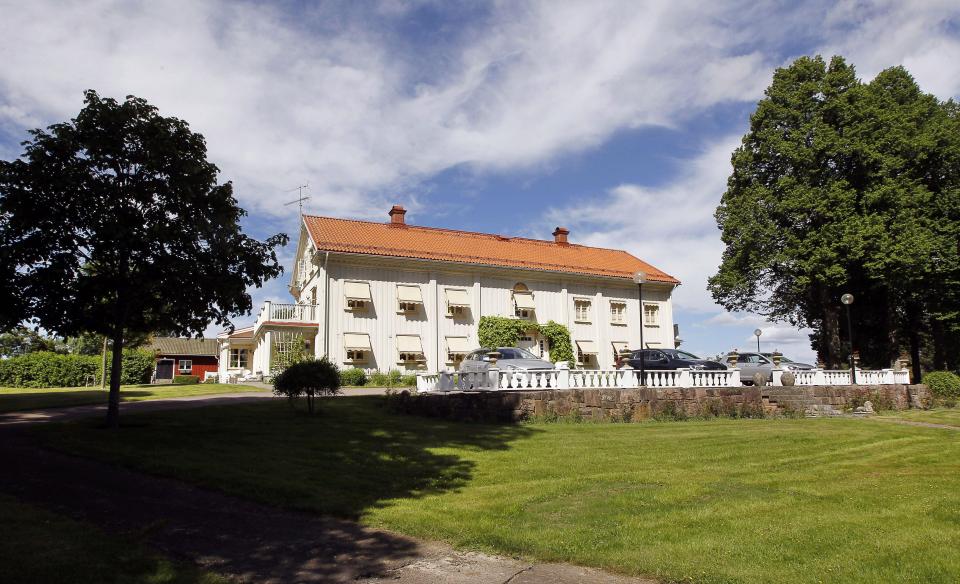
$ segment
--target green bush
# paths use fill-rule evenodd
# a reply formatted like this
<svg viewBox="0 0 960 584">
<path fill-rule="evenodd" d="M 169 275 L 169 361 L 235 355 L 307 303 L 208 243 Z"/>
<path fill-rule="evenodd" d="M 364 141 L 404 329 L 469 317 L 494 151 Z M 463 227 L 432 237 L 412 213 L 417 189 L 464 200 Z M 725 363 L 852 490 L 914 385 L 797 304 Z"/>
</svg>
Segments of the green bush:
<svg viewBox="0 0 960 584">
<path fill-rule="evenodd" d="M 150 382 L 155 365 L 155 357 L 153 353 L 147 350 L 135 349 L 124 349 L 122 358 L 121 384 L 126 385 L 146 384 Z M 110 365 L 108 360 L 108 369 Z"/>
<path fill-rule="evenodd" d="M 199 376 L 193 375 L 178 375 L 173 378 L 173 384 L 180 384 L 184 385 L 189 384 L 199 384 L 200 380 Z"/>
<path fill-rule="evenodd" d="M 387 375 L 379 371 L 376 371 L 370 375 L 368 381 L 368 385 L 375 387 L 389 387 L 389 379 Z"/>
<path fill-rule="evenodd" d="M 415 387 L 417 383 L 417 378 L 416 374 L 408 374 L 404 375 L 400 378 L 399 385 L 406 387 Z"/>
<path fill-rule="evenodd" d="M 393 387 L 401 385 L 401 381 L 403 376 L 401 372 L 395 369 L 391 369 L 387 375 L 387 382 L 389 387 Z"/>
<path fill-rule="evenodd" d="M 98 384 L 100 375 L 100 358 L 88 356 L 59 354 L 50 352 L 35 352 L 0 361 L 0 386 L 41 388 L 46 387 L 72 387 Z"/>
<path fill-rule="evenodd" d="M 338 393 L 340 388 L 340 370 L 325 357 L 319 360 L 309 360 L 292 364 L 273 378 L 274 393 L 279 396 L 286 396 L 292 403 L 297 397 L 306 396 L 308 411 L 312 414 L 315 410 L 315 398 L 320 395 Z"/>
<path fill-rule="evenodd" d="M 364 370 L 357 368 L 352 368 L 340 372 L 340 382 L 342 386 L 364 386 L 367 382 L 367 377 Z"/>
<path fill-rule="evenodd" d="M 922 382 L 929 387 L 932 395 L 936 400 L 954 401 L 960 398 L 960 376 L 948 371 L 934 371 L 923 376 Z"/>
</svg>

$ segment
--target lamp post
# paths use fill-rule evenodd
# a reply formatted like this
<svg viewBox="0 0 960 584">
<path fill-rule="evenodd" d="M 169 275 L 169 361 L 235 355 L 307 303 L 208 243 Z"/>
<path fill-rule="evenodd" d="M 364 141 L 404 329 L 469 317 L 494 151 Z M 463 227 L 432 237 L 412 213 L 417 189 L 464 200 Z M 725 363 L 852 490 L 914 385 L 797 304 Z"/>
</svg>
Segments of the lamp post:
<svg viewBox="0 0 960 584">
<path fill-rule="evenodd" d="M 841 296 L 841 302 L 845 307 L 848 326 L 849 350 L 849 357 L 851 373 L 851 381 L 853 385 L 857 384 L 855 367 L 853 333 L 850 306 L 854 301 L 854 297 L 851 293 L 846 293 Z"/>
<path fill-rule="evenodd" d="M 757 340 L 757 352 L 760 353 L 760 337 L 762 333 L 761 329 L 758 328 L 754 330 L 754 335 L 756 336 Z"/>
<path fill-rule="evenodd" d="M 640 386 L 646 386 L 645 371 L 645 365 L 644 324 L 644 308 L 642 300 L 642 285 L 647 281 L 647 274 L 643 271 L 639 271 L 634 274 L 633 280 L 638 286 L 639 323 L 640 327 Z"/>
</svg>

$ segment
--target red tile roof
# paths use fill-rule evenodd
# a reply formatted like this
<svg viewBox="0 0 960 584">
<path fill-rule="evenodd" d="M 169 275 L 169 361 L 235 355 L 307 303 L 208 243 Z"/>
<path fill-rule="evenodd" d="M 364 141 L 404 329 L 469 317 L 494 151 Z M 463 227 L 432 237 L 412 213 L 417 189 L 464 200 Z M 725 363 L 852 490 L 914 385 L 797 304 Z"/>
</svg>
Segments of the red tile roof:
<svg viewBox="0 0 960 584">
<path fill-rule="evenodd" d="M 651 281 L 679 284 L 679 280 L 624 251 L 548 241 L 445 229 L 371 222 L 315 216 L 304 216 L 305 224 L 318 250 L 325 251 L 456 262 L 490 266 L 496 266 L 632 279 L 634 273 L 642 269 Z"/>
</svg>

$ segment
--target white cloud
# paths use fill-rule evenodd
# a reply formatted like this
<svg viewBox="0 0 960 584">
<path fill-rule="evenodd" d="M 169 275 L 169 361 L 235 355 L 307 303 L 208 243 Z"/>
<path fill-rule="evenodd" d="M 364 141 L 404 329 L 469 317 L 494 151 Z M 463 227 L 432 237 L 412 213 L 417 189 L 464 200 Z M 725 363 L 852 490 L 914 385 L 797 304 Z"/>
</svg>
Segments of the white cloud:
<svg viewBox="0 0 960 584">
<path fill-rule="evenodd" d="M 181 116 L 207 137 L 212 157 L 237 184 L 239 197 L 246 206 L 277 212 L 285 189 L 309 180 L 316 211 L 353 215 L 381 214 L 388 195 L 414 193 L 419 180 L 458 164 L 477 169 L 507 169 L 541 164 L 560 154 L 597 146 L 617 130 L 651 124 L 670 124 L 720 102 L 757 98 L 770 68 L 758 52 L 741 49 L 748 33 L 724 26 L 736 7 L 706 7 L 694 2 L 639 4 L 635 2 L 496 4 L 485 29 L 465 33 L 438 56 L 392 42 L 374 26 L 326 13 L 334 8 L 317 8 L 316 20 L 335 20 L 343 26 L 325 27 L 300 25 L 269 5 L 223 2 L 126 2 L 103 0 L 92 2 L 0 2 L 0 55 L 0 126 L 20 137 L 24 127 L 40 126 L 76 114 L 86 87 L 117 98 L 132 93 L 148 99 L 166 114 Z M 404 9 L 385 3 L 378 16 L 404 18 Z"/>
</svg>

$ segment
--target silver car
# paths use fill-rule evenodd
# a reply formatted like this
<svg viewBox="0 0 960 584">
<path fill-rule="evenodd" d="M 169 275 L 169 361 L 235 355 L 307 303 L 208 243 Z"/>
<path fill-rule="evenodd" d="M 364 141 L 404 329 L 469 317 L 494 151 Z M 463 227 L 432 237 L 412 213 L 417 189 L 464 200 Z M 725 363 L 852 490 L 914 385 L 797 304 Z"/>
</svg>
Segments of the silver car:
<svg viewBox="0 0 960 584">
<path fill-rule="evenodd" d="M 555 368 L 552 363 L 538 357 L 524 349 L 513 347 L 500 347 L 495 350 L 501 354 L 497 362 L 497 366 L 501 371 L 518 370 L 522 371 L 539 370 L 551 370 Z M 473 351 L 464 358 L 459 367 L 459 372 L 464 373 L 485 372 L 489 370 L 491 363 L 490 358 L 487 354 L 493 349 L 482 348 Z"/>
<path fill-rule="evenodd" d="M 761 373 L 765 374 L 768 380 L 772 380 L 772 373 L 773 367 L 772 354 L 768 353 L 745 352 L 739 354 L 737 366 L 741 371 L 741 381 L 745 384 L 752 384 L 755 373 Z M 815 368 L 812 365 L 795 362 L 785 356 L 781 358 L 781 368 L 785 371 L 807 370 Z"/>
</svg>

